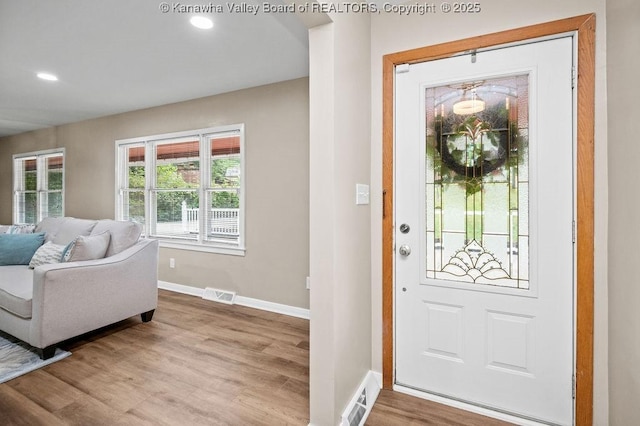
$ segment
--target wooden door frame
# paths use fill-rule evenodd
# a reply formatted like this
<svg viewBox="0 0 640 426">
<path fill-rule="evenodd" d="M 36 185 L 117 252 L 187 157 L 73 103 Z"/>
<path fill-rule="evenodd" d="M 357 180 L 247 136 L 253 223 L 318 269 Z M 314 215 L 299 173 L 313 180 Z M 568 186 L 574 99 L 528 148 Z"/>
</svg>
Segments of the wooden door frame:
<svg viewBox="0 0 640 426">
<path fill-rule="evenodd" d="M 383 388 L 391 389 L 394 383 L 394 347 L 393 304 L 394 250 L 393 246 L 394 160 L 394 74 L 396 65 L 429 61 L 448 57 L 468 51 L 567 33 L 577 33 L 577 114 L 576 237 L 576 366 L 575 425 L 591 425 L 593 418 L 593 348 L 594 272 L 594 126 L 595 104 L 595 14 L 588 14 L 561 20 L 459 40 L 386 55 L 383 58 L 383 212 L 382 228 L 383 308 Z"/>
</svg>

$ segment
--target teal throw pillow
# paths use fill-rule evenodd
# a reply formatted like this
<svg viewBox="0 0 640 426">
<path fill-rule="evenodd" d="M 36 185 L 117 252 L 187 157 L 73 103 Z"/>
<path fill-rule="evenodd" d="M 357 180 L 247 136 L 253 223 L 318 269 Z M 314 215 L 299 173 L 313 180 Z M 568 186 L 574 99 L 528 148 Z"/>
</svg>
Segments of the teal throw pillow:
<svg viewBox="0 0 640 426">
<path fill-rule="evenodd" d="M 34 233 L 30 234 L 0 234 L 0 266 L 7 265 L 28 265 L 37 249 L 44 243 L 45 233 Z"/>
</svg>

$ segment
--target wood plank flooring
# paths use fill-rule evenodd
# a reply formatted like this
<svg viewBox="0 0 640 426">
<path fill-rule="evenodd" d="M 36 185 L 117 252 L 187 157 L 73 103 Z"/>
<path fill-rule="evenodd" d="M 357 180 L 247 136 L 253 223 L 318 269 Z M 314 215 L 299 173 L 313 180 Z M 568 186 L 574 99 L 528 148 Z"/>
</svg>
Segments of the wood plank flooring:
<svg viewBox="0 0 640 426">
<path fill-rule="evenodd" d="M 366 425 L 373 426 L 399 426 L 414 425 L 479 426 L 507 426 L 509 423 L 450 407 L 397 392 L 382 390 L 367 420 Z"/>
<path fill-rule="evenodd" d="M 138 316 L 65 345 L 73 354 L 64 360 L 0 385 L 0 425 L 242 425 L 309 424 L 308 374 L 309 330 L 308 321 L 244 307 L 218 304 L 195 297 L 161 291 L 158 308 L 151 323 L 142 323 Z"/>
<path fill-rule="evenodd" d="M 234 305 L 230 306 L 161 290 L 158 307 L 152 322 L 143 323 L 136 317 L 66 343 L 64 347 L 74 353 L 70 357 L 0 385 L 0 425 L 307 425 L 309 421 L 309 321 Z M 504 423 L 393 392 L 383 390 L 367 422 L 368 425 L 500 425 Z"/>
</svg>

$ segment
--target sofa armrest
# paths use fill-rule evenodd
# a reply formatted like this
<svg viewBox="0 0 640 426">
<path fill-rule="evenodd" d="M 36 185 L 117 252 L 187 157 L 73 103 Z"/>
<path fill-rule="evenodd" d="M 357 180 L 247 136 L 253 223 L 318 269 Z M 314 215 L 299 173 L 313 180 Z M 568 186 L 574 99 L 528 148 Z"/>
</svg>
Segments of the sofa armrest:
<svg viewBox="0 0 640 426">
<path fill-rule="evenodd" d="M 34 268 L 32 314 L 30 336 L 30 344 L 42 348 L 153 309 L 157 307 L 157 285 L 158 241 L 146 239 L 139 242 L 122 252 L 104 259 L 44 265 Z"/>
</svg>

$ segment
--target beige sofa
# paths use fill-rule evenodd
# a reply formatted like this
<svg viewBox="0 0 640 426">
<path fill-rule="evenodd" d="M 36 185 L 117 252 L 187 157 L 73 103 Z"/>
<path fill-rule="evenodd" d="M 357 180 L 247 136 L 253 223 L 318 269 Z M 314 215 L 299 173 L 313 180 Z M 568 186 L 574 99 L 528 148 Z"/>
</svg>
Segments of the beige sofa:
<svg viewBox="0 0 640 426">
<path fill-rule="evenodd" d="M 55 354 L 55 345 L 65 340 L 139 314 L 144 322 L 150 321 L 157 306 L 157 283 L 158 241 L 139 238 L 141 228 L 135 223 L 109 220 L 96 221 L 71 218 L 47 218 L 36 226 L 34 232 L 45 232 L 45 241 L 58 245 L 67 245 L 79 236 L 88 237 L 109 234 L 109 243 L 104 257 L 97 259 L 44 264 L 31 269 L 26 265 L 12 265 L 0 266 L 0 330 L 19 338 L 37 349 L 44 360 Z"/>
</svg>

